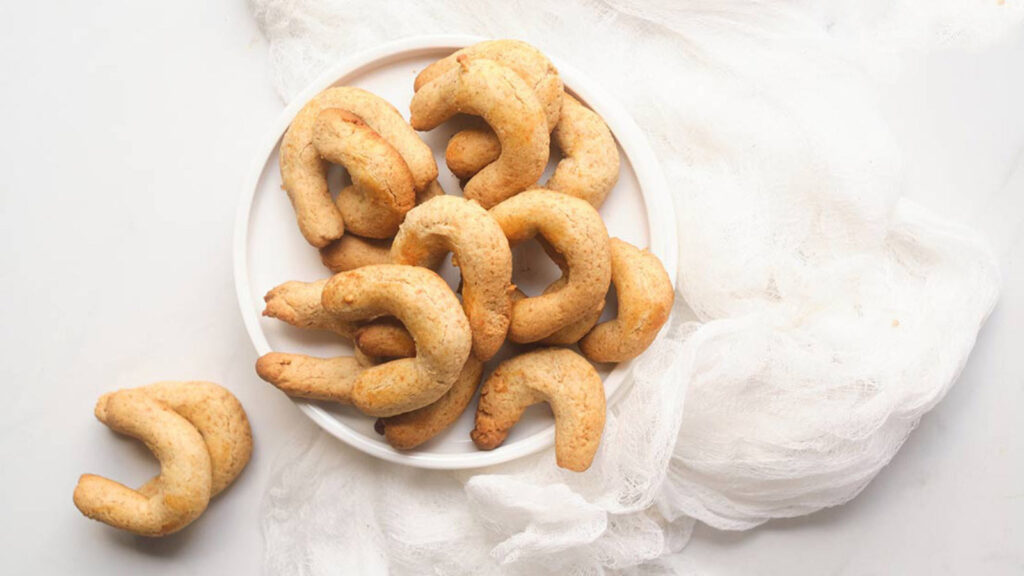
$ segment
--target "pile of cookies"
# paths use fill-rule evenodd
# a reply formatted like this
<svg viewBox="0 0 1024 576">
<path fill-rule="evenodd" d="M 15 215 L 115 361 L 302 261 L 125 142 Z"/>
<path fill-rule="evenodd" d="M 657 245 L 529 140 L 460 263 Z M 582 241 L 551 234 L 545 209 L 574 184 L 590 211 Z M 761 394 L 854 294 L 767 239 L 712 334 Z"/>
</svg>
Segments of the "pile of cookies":
<svg viewBox="0 0 1024 576">
<path fill-rule="evenodd" d="M 86 516 L 114 527 L 144 536 L 164 536 L 178 531 L 193 522 L 205 511 L 211 500 L 235 481 L 250 460 L 253 444 L 251 428 L 245 412 L 237 398 L 224 388 L 211 382 L 192 381 L 188 382 L 164 382 L 103 394 L 95 406 L 95 416 L 113 431 L 141 440 L 160 462 L 160 473 L 136 490 L 101 476 L 86 473 L 81 476 L 73 494 L 74 505 Z"/>
<path fill-rule="evenodd" d="M 591 465 L 606 421 L 603 383 L 592 363 L 613 363 L 632 359 L 648 347 L 670 315 L 674 288 L 656 256 L 609 235 L 597 210 L 617 181 L 620 160 L 616 142 L 601 117 L 564 91 L 558 71 L 539 50 L 521 41 L 499 40 L 472 45 L 430 65 L 416 77 L 409 123 L 389 102 L 356 87 L 329 87 L 299 111 L 281 142 L 280 161 L 283 185 L 291 200 L 301 232 L 335 276 L 315 282 L 286 282 L 267 293 L 264 314 L 298 327 L 331 331 L 353 342 L 353 357 L 319 358 L 273 351 L 257 360 L 257 374 L 291 396 L 349 404 L 374 418 L 389 445 L 402 450 L 414 449 L 453 424 L 481 387 L 472 439 L 481 450 L 498 447 L 529 405 L 548 401 L 555 417 L 557 465 L 581 472 Z M 535 238 L 564 274 L 537 296 L 526 296 L 512 284 L 512 245 Z M 418 136 L 458 114 L 478 116 L 484 124 L 454 134 L 446 148 L 446 164 L 462 180 L 462 197 L 444 194 L 431 150 Z M 463 278 L 457 295 L 434 270 L 449 251 Z M 353 181 L 333 198 L 326 181 L 329 163 L 343 166 Z M 497 365 L 480 387 L 484 366 L 508 340 L 518 347 L 519 354 Z M 611 284 L 617 292 L 618 317 L 598 323 Z M 548 182 L 537 185 L 548 162 L 552 140 L 563 156 Z"/>
</svg>

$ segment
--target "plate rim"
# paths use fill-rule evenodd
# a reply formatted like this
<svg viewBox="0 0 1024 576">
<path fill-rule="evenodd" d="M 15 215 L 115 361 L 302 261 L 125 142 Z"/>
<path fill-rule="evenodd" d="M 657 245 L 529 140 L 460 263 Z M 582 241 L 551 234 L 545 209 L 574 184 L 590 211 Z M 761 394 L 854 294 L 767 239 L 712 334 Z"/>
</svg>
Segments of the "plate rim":
<svg viewBox="0 0 1024 576">
<path fill-rule="evenodd" d="M 269 158 L 287 127 L 302 106 L 315 95 L 338 81 L 380 61 L 397 57 L 407 52 L 450 49 L 455 50 L 489 38 L 470 35 L 422 35 L 387 42 L 360 52 L 329 68 L 292 99 L 259 142 L 244 179 L 241 197 L 236 210 L 232 257 L 236 297 L 246 331 L 258 354 L 262 355 L 273 351 L 259 324 L 259 317 L 251 303 L 252 287 L 249 281 L 247 247 L 252 208 L 259 182 Z M 678 255 L 676 223 L 672 198 L 658 160 L 639 126 L 622 105 L 602 88 L 576 69 L 555 57 L 549 56 L 567 85 L 591 107 L 600 112 L 632 166 L 645 207 L 651 251 L 662 260 L 674 288 L 676 283 Z M 427 469 L 464 469 L 485 467 L 517 459 L 540 451 L 554 444 L 554 424 L 528 437 L 492 450 L 467 453 L 400 452 L 370 440 L 362 434 L 340 422 L 318 405 L 298 399 L 290 398 L 306 415 L 325 431 L 360 451 L 387 461 Z M 618 364 L 605 378 L 617 375 L 623 382 L 608 398 L 609 408 L 621 398 L 632 384 L 627 377 L 633 361 Z M 671 210 L 656 210 L 656 206 L 669 206 Z"/>
</svg>

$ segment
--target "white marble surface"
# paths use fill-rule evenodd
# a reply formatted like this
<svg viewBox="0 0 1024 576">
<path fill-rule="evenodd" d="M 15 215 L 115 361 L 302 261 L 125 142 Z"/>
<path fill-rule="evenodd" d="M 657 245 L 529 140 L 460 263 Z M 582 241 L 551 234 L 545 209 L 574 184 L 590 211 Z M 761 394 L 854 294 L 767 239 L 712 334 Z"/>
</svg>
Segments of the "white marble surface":
<svg viewBox="0 0 1024 576">
<path fill-rule="evenodd" d="M 242 2 L 3 3 L 0 8 L 0 157 L 5 174 L 0 189 L 2 356 L 0 542 L 4 542 L 4 573 L 256 574 L 262 565 L 259 505 L 275 455 L 312 426 L 287 399 L 257 379 L 251 370 L 255 357 L 237 312 L 231 277 L 231 228 L 241 179 L 258 136 L 282 108 L 267 79 L 266 47 Z M 938 211 L 985 230 L 1000 255 L 1004 274 L 1004 294 L 958 384 L 936 410 L 927 416 L 891 465 L 851 504 L 804 518 L 774 522 L 748 533 L 721 533 L 702 526 L 677 562 L 717 574 L 1007 574 L 1024 572 L 1024 441 L 1017 414 L 1024 405 L 1024 73 L 1024 37 L 981 54 L 941 53 L 924 58 L 884 90 L 883 107 L 905 151 L 912 196 Z M 157 469 L 141 446 L 111 434 L 90 413 L 101 392 L 167 378 L 223 382 L 243 400 L 255 429 L 257 448 L 249 468 L 232 489 L 214 501 L 202 519 L 179 535 L 154 542 L 127 536 L 82 518 L 70 501 L 79 473 L 100 472 L 131 484 L 145 479 Z"/>
</svg>

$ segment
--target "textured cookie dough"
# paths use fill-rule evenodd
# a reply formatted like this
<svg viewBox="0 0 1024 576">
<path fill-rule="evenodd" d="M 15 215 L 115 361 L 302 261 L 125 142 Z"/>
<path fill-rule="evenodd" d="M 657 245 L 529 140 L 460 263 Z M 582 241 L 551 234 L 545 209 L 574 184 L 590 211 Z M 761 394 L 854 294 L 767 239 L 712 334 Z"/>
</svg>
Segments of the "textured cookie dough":
<svg viewBox="0 0 1024 576">
<path fill-rule="evenodd" d="M 459 50 L 425 68 L 414 81 L 414 90 L 419 91 L 422 87 L 458 67 L 460 57 L 470 60 L 484 59 L 493 61 L 512 70 L 530 86 L 544 109 L 545 118 L 549 131 L 554 128 L 559 119 L 563 95 L 563 84 L 556 68 L 540 50 L 523 41 L 506 39 L 481 42 Z"/>
<path fill-rule="evenodd" d="M 412 174 L 402 157 L 394 148 L 356 116 L 341 109 L 326 109 L 318 116 L 313 129 L 313 144 L 323 159 L 346 168 L 353 182 L 339 193 L 336 203 L 343 218 L 345 228 L 358 235 L 371 238 L 389 238 L 395 234 L 406 213 L 413 207 L 415 199 Z"/>
<path fill-rule="evenodd" d="M 426 190 L 437 177 L 438 171 L 432 152 L 394 107 L 385 100 L 362 89 L 351 87 L 331 87 L 317 95 L 299 111 L 284 136 L 280 148 L 280 162 L 283 185 L 293 203 L 301 232 L 309 243 L 319 248 L 342 236 L 344 229 L 342 217 L 330 197 L 326 179 L 327 164 L 312 144 L 314 125 L 321 112 L 327 109 L 340 109 L 356 115 L 393 147 L 402 157 L 412 174 L 415 188 L 418 192 Z"/>
<path fill-rule="evenodd" d="M 459 267 L 462 277 L 463 304 L 473 335 L 473 353 L 479 359 L 485 361 L 491 358 L 504 342 L 511 316 L 511 293 L 512 256 L 502 228 L 477 202 L 453 196 L 443 196 L 426 202 L 409 212 L 392 245 L 392 260 L 397 264 L 427 266 L 449 252 L 454 253 L 453 262 Z"/>
<path fill-rule="evenodd" d="M 466 409 L 479 385 L 484 363 L 471 356 L 462 370 L 456 382 L 448 392 L 432 404 L 419 409 L 380 420 L 380 424 L 383 428 L 385 440 L 393 447 L 400 450 L 412 450 L 449 428 Z"/>
<path fill-rule="evenodd" d="M 611 261 L 608 234 L 603 222 L 595 209 L 588 203 L 577 198 L 542 189 L 534 189 L 519 194 L 501 203 L 490 211 L 512 244 L 540 235 L 559 258 L 563 270 L 567 270 L 565 285 L 556 291 L 514 302 L 508 338 L 514 342 L 525 343 L 539 341 L 591 314 L 601 307 L 610 283 Z"/>
<path fill-rule="evenodd" d="M 264 297 L 266 305 L 262 315 L 278 319 L 299 328 L 331 331 L 353 342 L 357 349 L 363 346 L 370 347 L 361 351 L 369 356 L 395 358 L 415 355 L 415 346 L 409 333 L 393 318 L 382 318 L 363 323 L 343 321 L 325 311 L 322 304 L 322 293 L 328 279 L 313 282 L 289 281 L 274 288 Z"/>
<path fill-rule="evenodd" d="M 166 381 L 133 389 L 142 392 L 164 404 L 188 420 L 201 433 L 211 458 L 212 473 L 211 496 L 216 496 L 230 485 L 240 474 L 249 461 L 253 446 L 252 432 L 244 408 L 233 394 L 221 386 L 211 382 L 197 381 L 178 382 Z M 158 488 L 158 484 L 155 478 L 138 490 L 147 495 Z M 97 411 L 105 411 L 104 404 L 114 392 L 103 395 L 97 403 Z"/>
<path fill-rule="evenodd" d="M 529 352 L 502 362 L 483 384 L 476 414 L 476 425 L 470 436 L 478 447 L 485 450 L 493 449 L 502 444 L 513 426 L 517 423 L 528 406 L 542 402 L 549 402 L 555 418 L 555 448 L 557 465 L 570 470 L 583 471 L 589 468 L 599 445 L 605 421 L 605 398 L 602 380 L 592 365 L 573 351 L 562 348 L 544 348 Z"/>
<path fill-rule="evenodd" d="M 493 61 L 484 59 L 470 60 L 463 55 L 456 59 L 458 65 L 422 87 L 414 96 L 410 106 L 412 126 L 418 130 L 431 130 L 459 112 L 481 116 L 496 133 L 501 144 L 501 156 L 471 178 L 464 188 L 465 197 L 479 201 L 484 207 L 488 208 L 534 184 L 540 177 L 547 163 L 549 151 L 549 135 L 543 109 L 531 88 L 513 71 Z"/>
<path fill-rule="evenodd" d="M 163 382 L 140 388 L 123 390 L 103 395 L 96 404 L 95 416 L 114 431 L 142 440 L 161 463 L 160 474 L 136 490 L 100 476 L 89 474 L 82 475 L 74 492 L 74 503 L 83 514 L 112 526 L 144 536 L 163 536 L 180 530 L 199 517 L 208 505 L 210 498 L 231 484 L 248 462 L 252 449 L 251 430 L 244 410 L 232 394 L 216 384 L 205 382 Z"/>
<path fill-rule="evenodd" d="M 441 277 L 429 269 L 403 265 L 379 265 L 364 267 L 334 275 L 323 289 L 322 304 L 326 312 L 345 322 L 355 322 L 393 315 L 406 327 L 416 344 L 416 357 L 398 359 L 365 369 L 357 376 L 352 392 L 352 404 L 370 416 L 386 417 L 417 409 L 435 401 L 453 386 L 469 356 L 472 342 L 469 324 L 457 298 Z"/>
<path fill-rule="evenodd" d="M 390 263 L 391 239 L 375 239 L 365 238 L 349 233 L 325 247 L 320 249 L 321 261 L 333 273 L 343 272 L 367 265 L 384 264 Z"/>
<path fill-rule="evenodd" d="M 616 289 L 618 304 L 618 316 L 614 319 L 598 324 L 579 342 L 580 351 L 589 359 L 595 362 L 620 362 L 632 359 L 648 348 L 669 317 L 674 300 L 674 292 L 671 281 L 660 260 L 647 250 L 642 250 L 617 238 L 611 238 L 612 281 Z"/>
<path fill-rule="evenodd" d="M 345 236 L 320 249 L 322 264 L 334 273 L 342 272 L 363 266 L 390 263 L 391 238 L 380 239 L 364 238 L 348 232 Z M 416 194 L 416 206 L 433 198 L 445 195 L 444 190 L 437 181 L 433 181 L 426 189 Z M 441 263 L 440 262 L 428 267 L 434 268 Z M 339 210 L 343 209 L 339 202 Z"/>
<path fill-rule="evenodd" d="M 256 371 L 260 378 L 272 384 L 289 396 L 317 400 L 333 401 L 345 404 L 352 404 L 352 390 L 356 378 L 364 368 L 354 357 L 340 357 L 324 359 L 298 354 L 272 352 L 258 358 L 256 366 Z"/>
<path fill-rule="evenodd" d="M 596 208 L 600 207 L 617 181 L 620 167 L 620 155 L 614 138 L 601 117 L 567 93 L 562 108 L 561 117 L 550 137 L 563 154 L 553 174 L 544 187 L 586 200 Z M 500 155 L 501 145 L 492 132 L 485 129 L 475 128 L 461 131 L 452 137 L 446 150 L 446 161 L 450 170 L 461 179 L 469 179 L 481 169 L 495 160 Z"/>
</svg>

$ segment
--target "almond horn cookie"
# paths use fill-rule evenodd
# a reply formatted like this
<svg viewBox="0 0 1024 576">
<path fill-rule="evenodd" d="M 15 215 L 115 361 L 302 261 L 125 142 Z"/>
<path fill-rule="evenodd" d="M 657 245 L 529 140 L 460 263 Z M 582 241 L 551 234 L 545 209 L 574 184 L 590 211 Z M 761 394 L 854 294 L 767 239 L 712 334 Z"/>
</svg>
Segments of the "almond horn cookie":
<svg viewBox="0 0 1024 576">
<path fill-rule="evenodd" d="M 441 277 L 429 269 L 403 265 L 378 265 L 364 267 L 334 275 L 323 289 L 322 304 L 327 312 L 346 322 L 355 322 L 393 315 L 406 327 L 416 344 L 416 357 L 398 359 L 365 369 L 356 378 L 352 392 L 352 403 L 367 415 L 385 417 L 417 409 L 435 401 L 453 386 L 469 356 L 472 342 L 469 324 L 456 296 Z"/>
<path fill-rule="evenodd" d="M 534 184 L 540 177 L 547 163 L 549 151 L 549 137 L 544 111 L 532 89 L 513 71 L 491 60 L 481 59 L 471 60 L 462 55 L 456 59 L 458 65 L 422 87 L 414 96 L 410 105 L 412 126 L 418 130 L 431 130 L 459 112 L 481 116 L 495 132 L 501 144 L 501 156 L 471 178 L 464 188 L 465 197 L 479 201 L 483 207 L 488 208 Z"/>
<path fill-rule="evenodd" d="M 511 69 L 531 87 L 543 107 L 549 131 L 554 128 L 559 119 L 563 95 L 563 85 L 557 70 L 547 57 L 538 49 L 523 41 L 506 39 L 481 42 L 459 50 L 427 67 L 419 73 L 414 82 L 414 90 L 419 91 L 422 87 L 458 67 L 460 56 L 469 60 L 487 59 Z"/>
<path fill-rule="evenodd" d="M 371 357 L 394 358 L 413 357 L 416 353 L 415 342 L 402 323 L 393 317 L 383 317 L 363 325 L 356 329 L 354 341 L 357 349 Z"/>
<path fill-rule="evenodd" d="M 511 316 L 511 293 L 512 258 L 507 239 L 498 223 L 477 202 L 453 196 L 444 196 L 430 200 L 409 212 L 392 245 L 392 260 L 397 264 L 420 266 L 428 265 L 450 251 L 454 254 L 453 261 L 461 270 L 463 304 L 473 335 L 473 354 L 483 362 L 491 358 L 504 342 Z"/>
<path fill-rule="evenodd" d="M 216 496 L 230 485 L 240 474 L 250 460 L 253 444 L 251 428 L 243 407 L 231 392 L 215 383 L 202 381 L 172 382 L 168 381 L 153 384 L 134 389 L 142 392 L 156 399 L 187 419 L 202 435 L 211 459 L 212 473 L 211 497 Z M 159 479 L 154 479 L 139 489 L 140 494 L 150 495 L 160 488 Z M 103 404 L 110 394 L 102 396 L 98 404 Z"/>
<path fill-rule="evenodd" d="M 613 136 L 601 117 L 567 93 L 564 98 L 560 120 L 550 136 L 563 155 L 553 174 L 544 187 L 586 200 L 596 208 L 600 207 L 617 181 L 620 167 L 620 154 Z M 500 156 L 501 144 L 491 131 L 483 129 L 467 129 L 455 134 L 449 142 L 446 152 L 446 162 L 453 173 L 461 179 L 467 179 Z"/>
<path fill-rule="evenodd" d="M 501 65 L 511 69 L 530 86 L 544 109 L 549 133 L 553 130 L 559 121 L 564 98 L 562 81 L 555 67 L 541 51 L 522 41 L 505 39 L 481 42 L 462 49 L 428 66 L 417 77 L 413 87 L 416 91 L 435 79 L 458 66 L 458 58 L 463 57 L 473 60 L 481 58 L 494 61 Z M 451 171 L 462 180 L 468 179 L 500 156 L 501 146 L 497 137 L 491 129 L 484 127 L 461 130 L 452 136 L 446 151 L 446 160 Z"/>
<path fill-rule="evenodd" d="M 508 338 L 514 342 L 523 343 L 539 341 L 591 314 L 601 307 L 610 283 L 611 261 L 608 234 L 603 222 L 595 209 L 588 203 L 577 198 L 541 189 L 534 189 L 519 194 L 501 203 L 490 211 L 512 244 L 540 235 L 564 261 L 566 283 L 556 291 L 520 300 L 513 304 Z"/>
<path fill-rule="evenodd" d="M 618 305 L 618 313 L 615 319 L 597 324 L 579 343 L 580 351 L 590 360 L 596 362 L 621 362 L 634 358 L 645 350 L 653 341 L 668 318 L 674 301 L 674 292 L 671 281 L 660 260 L 647 250 L 642 250 L 617 238 L 611 238 L 612 281 L 616 289 Z"/>
<path fill-rule="evenodd" d="M 146 536 L 163 536 L 180 530 L 199 517 L 208 505 L 211 495 L 212 471 L 211 458 L 201 434 L 188 420 L 160 401 L 141 391 L 124 390 L 102 398 L 95 411 L 96 417 L 114 431 L 141 440 L 160 462 L 161 472 L 151 484 L 157 488 L 147 495 L 104 477 L 90 474 L 82 475 L 74 492 L 74 504 L 85 516 L 133 533 Z"/>
<path fill-rule="evenodd" d="M 390 257 L 392 239 L 376 239 L 364 238 L 347 232 L 344 236 L 325 247 L 320 249 L 321 261 L 331 272 L 336 273 L 354 269 L 362 266 L 380 264 L 387 264 L 391 262 Z"/>
<path fill-rule="evenodd" d="M 415 199 L 412 175 L 407 165 L 396 150 L 355 115 L 339 109 L 326 109 L 318 116 L 313 131 L 313 145 L 326 161 L 345 166 L 354 183 L 341 191 L 336 201 L 342 215 L 345 227 L 351 232 L 368 238 L 389 238 L 395 234 L 406 213 L 413 207 Z"/>
<path fill-rule="evenodd" d="M 394 106 L 372 93 L 353 87 L 331 87 L 316 96 L 299 111 L 282 139 L 280 150 L 280 163 L 283 185 L 293 204 L 301 232 L 308 242 L 317 248 L 325 246 L 343 235 L 344 227 L 342 216 L 331 199 L 326 178 L 327 164 L 313 145 L 313 132 L 316 121 L 322 111 L 334 108 L 346 111 L 358 117 L 400 154 L 412 174 L 415 189 L 419 192 L 427 189 L 436 180 L 438 173 L 432 152 L 427 144 L 423 142 Z"/>
<path fill-rule="evenodd" d="M 515 357 L 501 363 L 483 384 L 476 415 L 476 425 L 470 436 L 478 448 L 492 450 L 503 443 L 512 427 L 517 423 L 528 406 L 542 402 L 550 403 L 555 421 L 555 450 L 557 463 L 560 467 L 575 471 L 583 471 L 589 468 L 599 445 L 605 421 L 605 398 L 602 380 L 592 365 L 573 351 L 562 348 L 541 348 Z"/>
<path fill-rule="evenodd" d="M 114 431 L 142 440 L 161 463 L 161 472 L 137 491 L 103 477 L 87 474 L 81 477 L 74 493 L 74 503 L 84 515 L 115 527 L 146 536 L 162 536 L 179 530 L 195 520 L 206 508 L 211 497 L 217 495 L 234 481 L 248 463 L 252 449 L 251 429 L 243 408 L 234 396 L 224 388 L 210 382 L 161 382 L 152 385 L 105 394 L 97 401 L 95 416 Z"/>
</svg>

